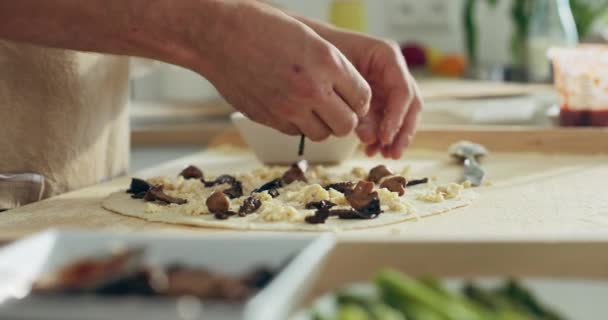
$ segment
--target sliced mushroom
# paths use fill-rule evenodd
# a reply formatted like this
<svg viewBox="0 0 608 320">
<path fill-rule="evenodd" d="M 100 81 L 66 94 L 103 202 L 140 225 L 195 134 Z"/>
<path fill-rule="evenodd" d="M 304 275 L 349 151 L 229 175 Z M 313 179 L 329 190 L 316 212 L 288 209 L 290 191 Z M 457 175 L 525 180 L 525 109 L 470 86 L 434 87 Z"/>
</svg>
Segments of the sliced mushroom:
<svg viewBox="0 0 608 320">
<path fill-rule="evenodd" d="M 273 198 L 279 197 L 279 193 L 277 189 L 281 188 L 283 186 L 282 181 L 281 179 L 275 179 L 263 185 L 259 188 L 254 190 L 252 193 L 262 193 L 267 191 Z"/>
<path fill-rule="evenodd" d="M 327 209 L 323 209 L 321 210 L 317 210 L 314 215 L 306 217 L 305 221 L 310 224 L 324 224 L 330 216 L 331 214 L 329 210 Z"/>
<path fill-rule="evenodd" d="M 129 189 L 128 188 L 127 193 L 136 195 L 147 192 L 150 188 L 151 186 L 147 181 L 140 179 L 136 178 L 132 178 Z"/>
<path fill-rule="evenodd" d="M 141 193 L 133 194 L 132 193 L 131 198 L 136 199 L 144 199 L 147 192 L 139 192 Z"/>
<path fill-rule="evenodd" d="M 355 187 L 352 192 L 345 196 L 347 200 L 351 205 L 354 209 L 358 210 L 359 208 L 363 208 L 369 204 L 373 197 L 372 196 L 374 185 L 373 183 L 366 181 L 360 181 Z"/>
<path fill-rule="evenodd" d="M 217 213 L 223 214 L 229 211 L 230 202 L 227 196 L 222 192 L 216 191 L 206 200 L 206 204 L 210 212 L 214 214 L 219 214 Z"/>
<path fill-rule="evenodd" d="M 236 213 L 232 211 L 225 211 L 227 212 L 216 213 L 215 212 L 214 217 L 219 220 L 226 220 L 230 218 L 232 216 L 236 215 Z"/>
<path fill-rule="evenodd" d="M 144 197 L 144 200 L 150 202 L 156 201 L 160 202 L 164 204 L 176 204 L 181 205 L 187 203 L 187 200 L 170 196 L 164 193 L 164 185 L 155 185 L 150 188 Z"/>
<path fill-rule="evenodd" d="M 307 204 L 306 204 L 305 208 L 310 210 L 312 209 L 321 210 L 326 209 L 330 209 L 336 206 L 336 204 L 326 200 L 323 200 L 319 202 L 311 202 Z"/>
<path fill-rule="evenodd" d="M 364 218 L 369 219 L 377 217 L 382 211 L 380 205 L 379 197 L 377 192 L 373 191 L 374 185 L 373 183 L 365 181 L 360 181 L 355 187 L 351 193 L 345 196 L 347 200 L 356 211 L 364 216 Z"/>
<path fill-rule="evenodd" d="M 380 186 L 381 188 L 385 188 L 392 192 L 396 192 L 400 195 L 398 196 L 403 196 L 405 193 L 405 189 L 407 185 L 407 181 L 404 177 L 400 176 L 395 176 L 388 178 L 383 181 Z"/>
<path fill-rule="evenodd" d="M 343 182 L 339 183 L 336 183 L 328 185 L 324 188 L 327 190 L 333 189 L 341 193 L 345 194 L 349 193 L 353 190 L 354 186 L 354 182 Z"/>
<path fill-rule="evenodd" d="M 343 209 L 331 210 L 331 214 L 334 216 L 338 216 L 341 219 L 349 220 L 356 219 L 361 219 L 361 215 L 354 209 L 353 208 L 349 209 Z"/>
<path fill-rule="evenodd" d="M 233 184 L 238 181 L 235 177 L 228 175 L 221 175 L 214 180 L 212 181 L 204 181 L 205 187 L 212 187 L 217 185 L 226 184 Z"/>
<path fill-rule="evenodd" d="M 308 169 L 308 162 L 305 160 L 301 160 L 291 166 L 289 170 L 286 171 L 282 177 L 282 181 L 283 185 L 288 185 L 294 182 L 299 181 L 307 182 L 308 181 L 305 174 Z"/>
<path fill-rule="evenodd" d="M 367 180 L 377 184 L 378 183 L 380 182 L 382 178 L 393 175 L 393 173 L 384 165 L 380 165 L 371 169 Z"/>
<path fill-rule="evenodd" d="M 236 180 L 232 183 L 230 188 L 223 191 L 223 193 L 227 195 L 230 199 L 234 199 L 239 198 L 243 196 L 243 192 L 242 183 L 239 181 L 237 181 Z"/>
<path fill-rule="evenodd" d="M 255 212 L 260 208 L 262 204 L 261 200 L 257 198 L 252 196 L 253 197 L 248 197 L 240 208 L 238 214 L 242 217 Z"/>
<path fill-rule="evenodd" d="M 184 169 L 179 175 L 181 176 L 185 179 L 200 179 L 204 181 L 204 175 L 202 171 L 198 168 L 195 166 L 191 165 Z"/>
</svg>

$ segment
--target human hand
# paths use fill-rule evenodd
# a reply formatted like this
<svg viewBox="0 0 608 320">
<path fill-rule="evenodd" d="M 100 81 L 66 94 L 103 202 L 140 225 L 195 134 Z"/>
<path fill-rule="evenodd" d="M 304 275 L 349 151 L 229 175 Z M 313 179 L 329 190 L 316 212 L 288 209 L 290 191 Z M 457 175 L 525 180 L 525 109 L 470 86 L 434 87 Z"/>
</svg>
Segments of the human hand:
<svg viewBox="0 0 608 320">
<path fill-rule="evenodd" d="M 199 48 L 212 61 L 199 71 L 212 82 L 227 101 L 252 120 L 292 135 L 304 134 L 312 140 L 319 141 L 331 135 L 342 136 L 352 133 L 359 124 L 359 118 L 363 118 L 368 112 L 371 99 L 371 88 L 352 64 L 337 48 L 304 24 L 276 9 L 265 4 L 249 1 L 237 1 L 224 11 L 225 18 L 219 20 L 221 25 L 217 30 L 223 35 L 216 42 L 217 48 Z"/>
<path fill-rule="evenodd" d="M 322 36 L 336 46 L 355 66 L 371 87 L 373 96 L 369 113 L 361 119 L 357 129 L 357 133 L 362 141 L 367 144 L 366 153 L 371 156 L 379 152 L 385 157 L 397 159 L 401 157 L 404 149 L 412 142 L 416 129 L 418 117 L 423 105 L 423 101 L 416 83 L 408 68 L 397 44 L 368 36 L 338 29 L 299 17 Z"/>
</svg>

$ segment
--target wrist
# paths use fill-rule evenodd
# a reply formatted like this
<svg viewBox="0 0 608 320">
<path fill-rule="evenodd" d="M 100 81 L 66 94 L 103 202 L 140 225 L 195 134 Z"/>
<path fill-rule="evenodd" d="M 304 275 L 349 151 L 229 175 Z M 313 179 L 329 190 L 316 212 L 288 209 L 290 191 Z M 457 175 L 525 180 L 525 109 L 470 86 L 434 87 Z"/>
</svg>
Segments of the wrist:
<svg viewBox="0 0 608 320">
<path fill-rule="evenodd" d="M 219 24 L 226 12 L 227 1 L 215 0 L 188 0 L 184 1 L 164 0 L 137 0 L 130 9 L 129 22 L 127 33 L 128 42 L 133 44 L 140 51 L 138 55 L 163 61 L 188 68 L 204 75 L 210 72 L 213 65 L 212 58 L 217 50 L 221 34 Z"/>
</svg>

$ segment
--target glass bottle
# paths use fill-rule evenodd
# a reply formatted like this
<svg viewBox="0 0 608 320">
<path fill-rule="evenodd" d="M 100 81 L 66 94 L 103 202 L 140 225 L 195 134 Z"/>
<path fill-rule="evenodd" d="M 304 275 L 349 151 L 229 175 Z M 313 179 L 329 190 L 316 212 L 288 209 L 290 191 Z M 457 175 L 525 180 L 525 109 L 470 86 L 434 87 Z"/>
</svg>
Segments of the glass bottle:
<svg viewBox="0 0 608 320">
<path fill-rule="evenodd" d="M 533 0 L 533 4 L 528 33 L 528 52 L 527 56 L 528 62 L 528 80 L 538 82 L 546 82 L 550 80 L 551 76 L 551 65 L 548 56 L 548 50 L 552 47 L 558 46 L 563 47 L 574 46 L 579 42 L 578 34 L 573 14 L 571 9 L 569 0 Z"/>
</svg>

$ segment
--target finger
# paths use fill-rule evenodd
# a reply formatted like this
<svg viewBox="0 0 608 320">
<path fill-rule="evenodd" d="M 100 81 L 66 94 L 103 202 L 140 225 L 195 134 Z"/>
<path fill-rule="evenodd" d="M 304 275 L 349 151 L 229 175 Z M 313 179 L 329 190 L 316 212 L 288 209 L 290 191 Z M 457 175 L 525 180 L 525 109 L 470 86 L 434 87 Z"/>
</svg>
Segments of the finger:
<svg viewBox="0 0 608 320">
<path fill-rule="evenodd" d="M 419 99 L 415 99 L 410 108 L 403 125 L 399 133 L 395 139 L 388 152 L 387 155 L 395 159 L 399 159 L 402 155 L 404 150 L 412 143 L 417 127 L 419 115 L 422 108 L 422 101 Z"/>
<path fill-rule="evenodd" d="M 295 120 L 295 124 L 304 135 L 313 141 L 322 141 L 326 139 L 330 136 L 332 132 L 330 128 L 325 124 L 315 112 L 311 112 L 307 114 L 304 114 Z"/>
<path fill-rule="evenodd" d="M 379 130 L 379 138 L 383 145 L 391 145 L 400 129 L 407 113 L 412 99 L 411 94 L 414 92 L 410 92 L 407 86 L 398 86 L 390 90 L 387 101 L 383 118 Z"/>
<path fill-rule="evenodd" d="M 372 110 L 364 117 L 360 120 L 357 129 L 357 133 L 362 142 L 369 145 L 376 143 L 378 140 L 378 126 L 382 120 L 382 116 L 381 109 L 377 109 L 373 106 L 384 106 L 384 102 L 377 96 L 372 97 Z"/>
<path fill-rule="evenodd" d="M 323 122 L 330 128 L 334 135 L 339 136 L 344 136 L 350 134 L 357 126 L 359 121 L 357 115 L 353 113 L 349 106 L 343 101 L 341 97 L 336 94 L 332 94 L 329 102 L 325 105 L 319 106 L 315 111 Z"/>
<path fill-rule="evenodd" d="M 372 157 L 376 155 L 380 151 L 381 147 L 379 142 L 377 143 L 371 144 L 367 146 L 366 147 L 365 152 L 368 157 Z"/>
<path fill-rule="evenodd" d="M 335 92 L 341 97 L 355 114 L 360 118 L 364 117 L 369 112 L 371 99 L 372 99 L 372 91 L 369 84 L 347 58 L 341 55 L 339 70 L 335 79 L 334 88 Z"/>
</svg>

